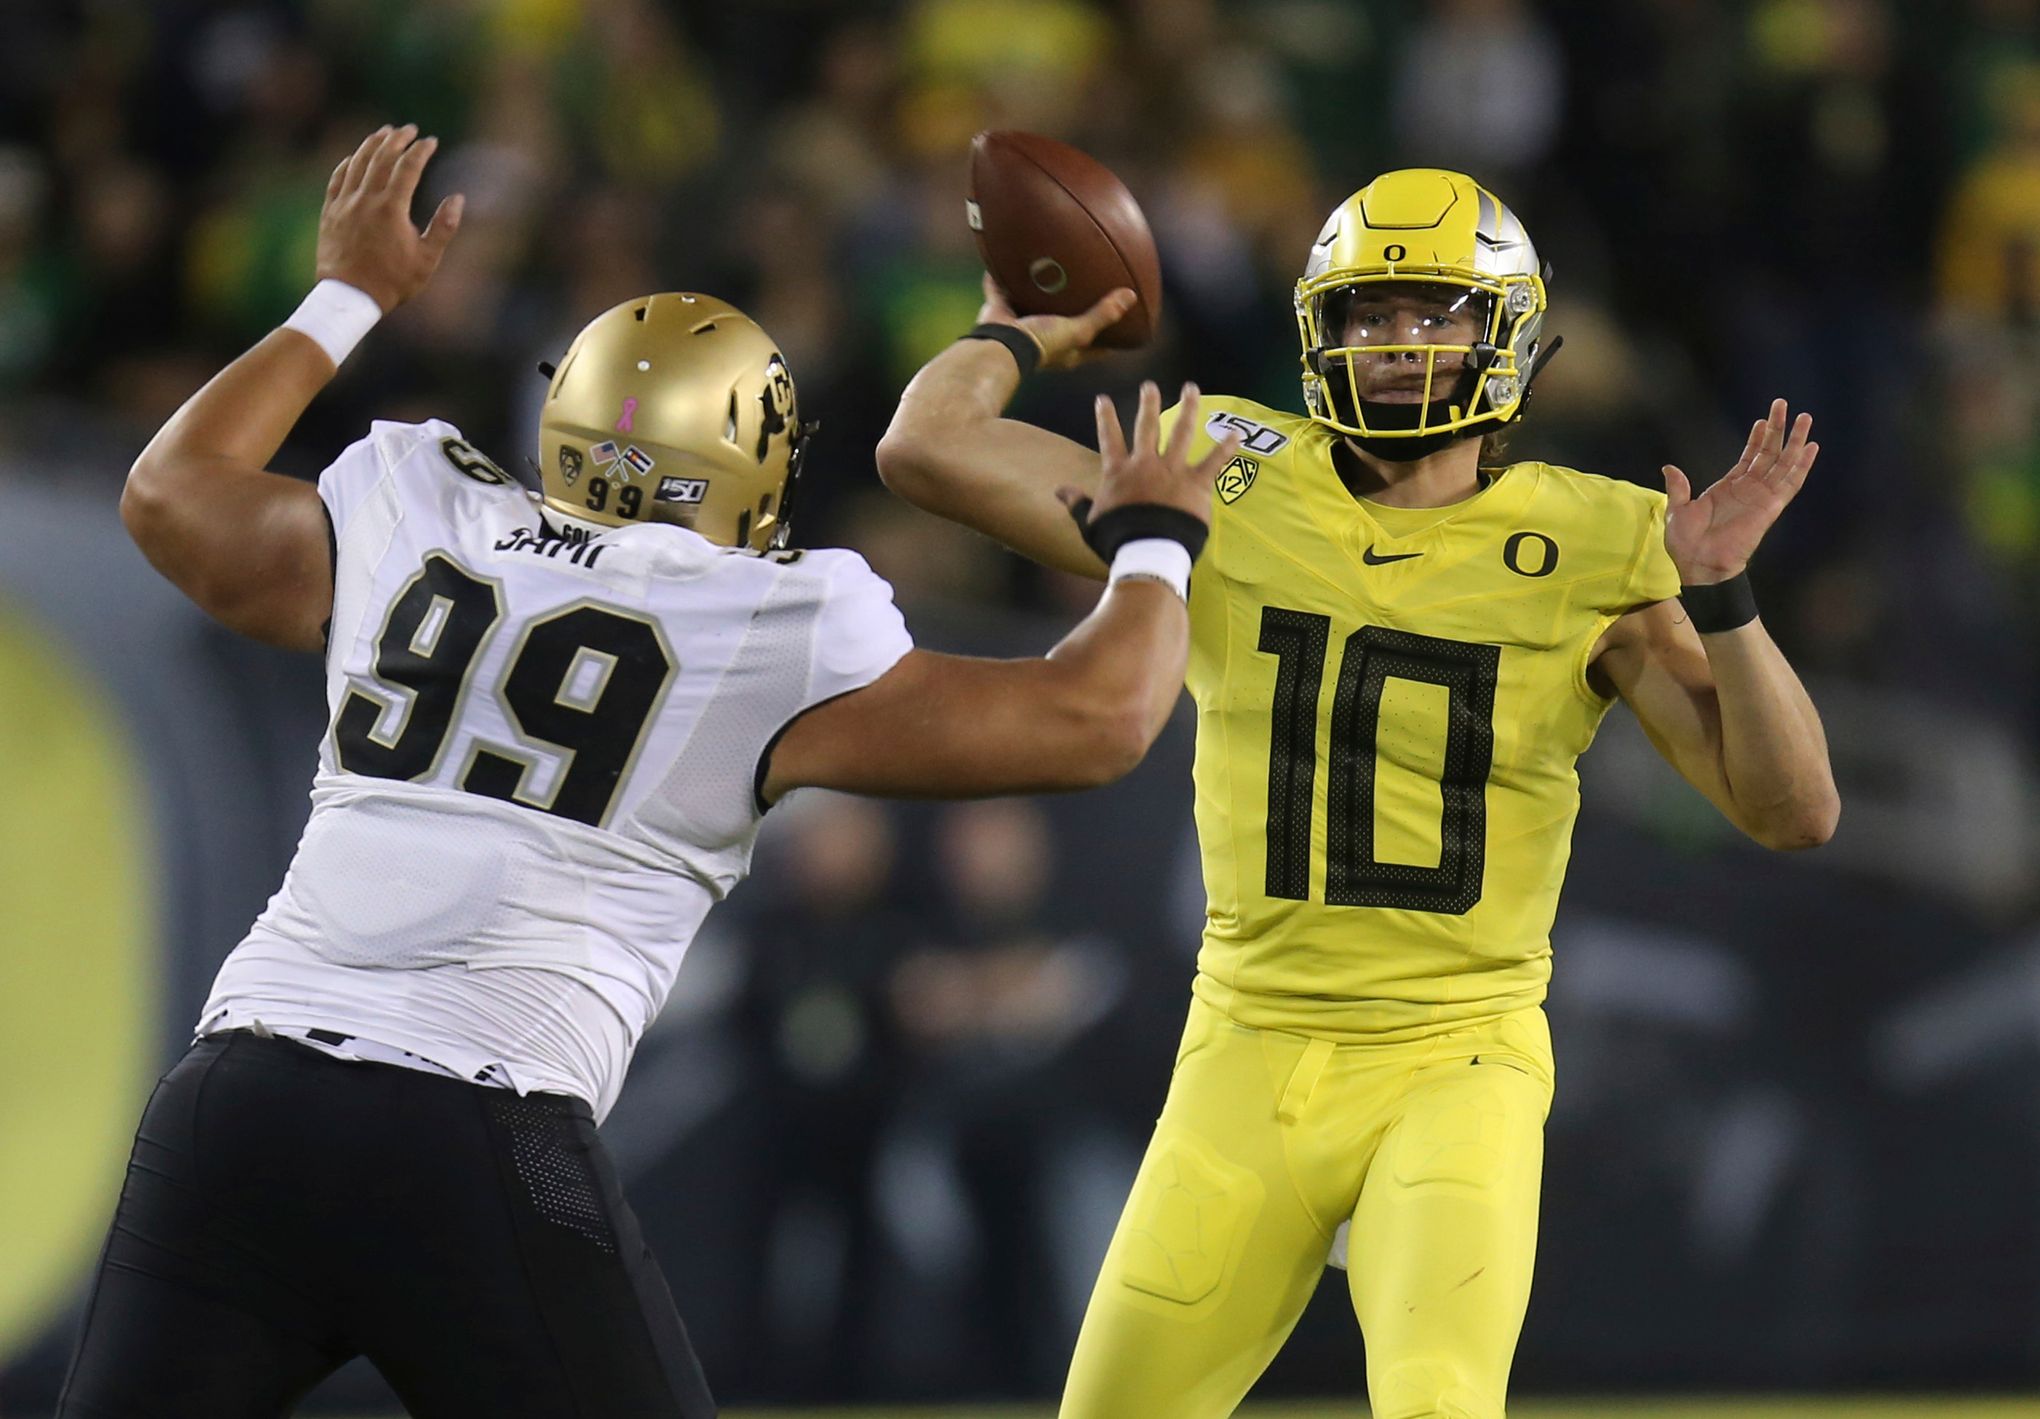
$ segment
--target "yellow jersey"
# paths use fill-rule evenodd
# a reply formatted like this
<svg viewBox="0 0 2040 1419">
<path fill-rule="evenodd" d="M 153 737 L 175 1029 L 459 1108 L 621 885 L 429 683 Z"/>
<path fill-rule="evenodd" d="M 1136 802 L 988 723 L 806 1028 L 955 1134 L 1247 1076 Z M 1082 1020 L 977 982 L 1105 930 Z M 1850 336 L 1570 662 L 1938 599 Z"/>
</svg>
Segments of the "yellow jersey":
<svg viewBox="0 0 2040 1419">
<path fill-rule="evenodd" d="M 1350 495 L 1331 461 L 1336 433 L 1306 418 L 1235 398 L 1206 397 L 1195 455 L 1230 428 L 1247 440 L 1216 481 L 1211 539 L 1191 578 L 1188 686 L 1196 704 L 1195 813 L 1209 906 L 1194 992 L 1243 1024 L 1350 1040 L 1404 1040 L 1480 1021 L 1542 1001 L 1549 977 L 1550 934 L 1579 800 L 1575 766 L 1609 706 L 1586 676 L 1593 647 L 1620 614 L 1676 594 L 1679 580 L 1663 545 L 1665 497 L 1630 484 L 1533 461 L 1506 467 L 1473 497 L 1441 509 L 1388 508 Z"/>
</svg>

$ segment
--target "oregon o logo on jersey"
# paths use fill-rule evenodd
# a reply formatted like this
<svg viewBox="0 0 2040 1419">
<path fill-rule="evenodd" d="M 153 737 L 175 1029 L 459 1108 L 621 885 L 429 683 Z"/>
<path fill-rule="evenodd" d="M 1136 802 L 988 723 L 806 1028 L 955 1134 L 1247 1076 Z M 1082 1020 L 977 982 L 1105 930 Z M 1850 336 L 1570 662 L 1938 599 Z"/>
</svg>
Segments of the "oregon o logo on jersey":
<svg viewBox="0 0 2040 1419">
<path fill-rule="evenodd" d="M 1556 541 L 1542 532 L 1520 531 L 1510 536 L 1503 546 L 1503 560 L 1510 570 L 1527 577 L 1538 578 L 1551 574 L 1558 564 L 1559 550 Z"/>
</svg>

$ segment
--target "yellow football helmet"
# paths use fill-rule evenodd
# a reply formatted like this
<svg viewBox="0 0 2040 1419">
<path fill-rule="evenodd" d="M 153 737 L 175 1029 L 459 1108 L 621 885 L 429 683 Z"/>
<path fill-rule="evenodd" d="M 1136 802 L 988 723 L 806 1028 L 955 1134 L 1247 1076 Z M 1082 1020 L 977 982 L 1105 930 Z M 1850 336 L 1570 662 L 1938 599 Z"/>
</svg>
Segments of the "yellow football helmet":
<svg viewBox="0 0 2040 1419">
<path fill-rule="evenodd" d="M 572 517 L 609 525 L 656 521 L 682 525 L 723 546 L 763 550 L 784 546 L 790 533 L 786 506 L 814 427 L 800 422 L 792 377 L 778 346 L 754 321 L 724 301 L 696 293 L 661 293 L 626 301 L 592 320 L 578 335 L 553 372 L 541 414 L 541 480 L 545 504 Z"/>
<path fill-rule="evenodd" d="M 1315 242 L 1295 295 L 1307 406 L 1313 419 L 1354 438 L 1370 451 L 1395 460 L 1415 458 L 1459 437 L 1509 423 L 1521 413 L 1538 360 L 1539 335 L 1546 309 L 1545 271 L 1523 226 L 1506 205 L 1465 174 L 1435 169 L 1409 169 L 1385 173 L 1334 209 Z M 1387 374 L 1401 381 L 1384 396 Z"/>
</svg>

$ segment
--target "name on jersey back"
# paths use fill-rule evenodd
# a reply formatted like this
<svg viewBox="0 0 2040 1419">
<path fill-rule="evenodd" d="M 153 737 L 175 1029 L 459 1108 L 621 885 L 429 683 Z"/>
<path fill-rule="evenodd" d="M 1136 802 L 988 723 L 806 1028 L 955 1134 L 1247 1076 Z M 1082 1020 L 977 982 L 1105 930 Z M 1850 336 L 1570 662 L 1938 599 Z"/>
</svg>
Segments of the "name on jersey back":
<svg viewBox="0 0 2040 1419">
<path fill-rule="evenodd" d="M 519 528 L 495 542 L 494 550 L 506 552 L 523 552 L 554 559 L 563 559 L 574 565 L 593 569 L 606 546 L 593 540 L 593 536 L 584 529 L 568 526 L 557 530 L 542 524 L 536 528 Z"/>
</svg>

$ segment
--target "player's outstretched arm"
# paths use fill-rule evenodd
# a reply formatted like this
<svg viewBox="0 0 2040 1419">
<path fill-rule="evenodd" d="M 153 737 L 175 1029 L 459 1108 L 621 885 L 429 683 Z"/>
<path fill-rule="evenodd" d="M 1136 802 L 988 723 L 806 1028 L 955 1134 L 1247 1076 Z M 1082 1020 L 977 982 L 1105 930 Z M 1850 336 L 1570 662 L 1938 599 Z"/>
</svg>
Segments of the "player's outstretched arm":
<svg viewBox="0 0 2040 1419">
<path fill-rule="evenodd" d="M 227 366 L 184 404 L 152 439 L 130 471 L 121 501 L 122 522 L 153 565 L 211 615 L 234 630 L 285 648 L 317 650 L 331 606 L 332 573 L 326 516 L 316 487 L 265 469 L 314 396 L 334 377 L 347 326 L 355 334 L 424 287 L 460 222 L 461 198 L 447 198 L 422 234 L 412 226 L 408 210 L 420 176 L 437 143 L 408 127 L 379 129 L 335 169 L 328 186 L 318 235 L 317 276 L 353 289 L 321 285 L 297 316 Z"/>
<path fill-rule="evenodd" d="M 965 339 L 952 344 L 921 369 L 905 391 L 877 453 L 878 469 L 888 488 L 915 505 L 983 533 L 1040 563 L 1101 579 L 1107 571 L 1050 495 L 1061 485 L 1090 489 L 1098 476 L 1096 456 L 1072 440 L 1000 415 L 1019 385 L 1021 375 L 1013 354 L 995 340 Z M 1131 289 L 1117 289 L 1079 317 L 1016 316 L 988 275 L 978 323 L 1012 325 L 1030 336 L 1041 350 L 1041 368 L 1063 368 L 1082 361 L 1096 336 L 1116 322 L 1136 301 Z"/>
<path fill-rule="evenodd" d="M 1735 468 L 1696 500 L 1682 471 L 1667 465 L 1668 512 L 1665 543 L 1681 578 L 1683 601 L 1660 602 L 1622 618 L 1607 636 L 1593 669 L 1629 703 L 1660 752 L 1746 834 L 1769 848 L 1790 849 L 1817 846 L 1832 837 L 1841 809 L 1821 720 L 1804 687 L 1740 590 L 1740 579 L 1762 536 L 1800 487 L 1820 448 L 1808 440 L 1812 418 L 1802 413 L 1787 437 L 1785 401 L 1777 400 L 1768 418 L 1757 423 Z"/>
<path fill-rule="evenodd" d="M 1075 535 L 1110 559 L 1111 581 L 1097 608 L 1043 659 L 983 660 L 914 651 L 872 685 L 820 705 L 791 723 L 772 750 L 761 790 L 768 803 L 796 787 L 817 786 L 873 795 L 954 798 L 1093 787 L 1119 778 L 1138 763 L 1162 729 L 1181 690 L 1189 640 L 1184 588 L 1208 518 L 1211 480 L 1236 447 L 1225 441 L 1194 466 L 1186 455 L 1196 429 L 1194 388 L 1184 388 L 1185 409 L 1166 448 L 1159 448 L 1160 392 L 1151 383 L 1142 388 L 1132 447 L 1125 446 L 1109 399 L 1098 399 L 1102 476 L 1082 534 L 1066 511 L 1056 510 Z M 1072 484 L 1056 490 L 1064 507 L 1081 507 L 1082 490 Z"/>
</svg>

